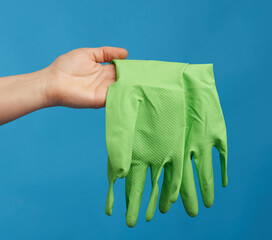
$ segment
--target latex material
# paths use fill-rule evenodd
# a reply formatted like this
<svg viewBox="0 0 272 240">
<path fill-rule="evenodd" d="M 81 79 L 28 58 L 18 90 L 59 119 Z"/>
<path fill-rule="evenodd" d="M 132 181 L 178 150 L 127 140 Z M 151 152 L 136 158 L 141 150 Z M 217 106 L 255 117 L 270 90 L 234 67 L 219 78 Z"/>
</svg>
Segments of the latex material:
<svg viewBox="0 0 272 240">
<path fill-rule="evenodd" d="M 196 167 L 204 205 L 207 207 L 212 207 L 214 200 L 214 182 L 212 160 L 212 149 L 214 145 L 217 148 L 220 154 L 221 168 L 222 184 L 224 187 L 228 185 L 227 168 L 227 141 L 226 128 L 217 92 L 216 90 L 212 64 L 197 64 L 193 65 L 189 64 L 184 72 L 185 101 L 186 111 L 186 138 L 185 153 L 182 184 L 181 183 L 180 193 L 186 212 L 191 216 L 196 216 L 198 213 L 198 203 L 191 160 L 193 158 Z M 159 208 L 161 212 L 166 213 L 169 209 L 171 204 L 170 200 L 166 205 L 164 191 L 162 191 Z M 166 180 L 170 176 L 165 176 Z M 163 186 L 167 188 L 168 185 Z"/>
<path fill-rule="evenodd" d="M 151 172 L 152 190 L 149 203 L 146 214 L 146 221 L 152 220 L 155 210 L 159 191 L 158 184 L 159 177 L 163 168 L 165 168 L 165 173 L 168 177 L 164 184 L 164 197 L 161 202 L 165 201 L 164 205 L 176 201 L 178 197 L 181 182 L 184 152 L 185 122 L 185 113 L 183 79 L 183 72 L 187 64 L 155 61 L 125 60 L 115 60 L 112 62 L 116 65 L 117 77 L 117 81 L 109 87 L 106 102 L 106 140 L 108 153 L 109 157 L 108 162 L 108 172 L 109 188 L 106 205 L 106 213 L 111 216 L 114 198 L 113 193 L 113 185 L 117 177 L 126 177 L 126 202 L 127 206 L 126 221 L 128 226 L 132 227 L 136 224 L 147 172 L 148 168 L 151 167 Z"/>
</svg>

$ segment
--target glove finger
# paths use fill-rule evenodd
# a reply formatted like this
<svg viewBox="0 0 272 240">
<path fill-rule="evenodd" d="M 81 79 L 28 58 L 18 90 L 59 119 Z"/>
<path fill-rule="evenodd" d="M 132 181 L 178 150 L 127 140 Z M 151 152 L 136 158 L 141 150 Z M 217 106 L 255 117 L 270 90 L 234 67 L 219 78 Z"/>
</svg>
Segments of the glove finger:
<svg viewBox="0 0 272 240">
<path fill-rule="evenodd" d="M 198 175 L 199 181 L 202 197 L 204 204 L 206 207 L 210 207 L 213 205 L 214 199 L 214 177 L 213 173 L 212 156 L 212 148 L 208 148 L 208 149 L 200 151 L 200 152 L 194 154 L 194 160 L 196 167 Z"/>
<path fill-rule="evenodd" d="M 126 222 L 129 227 L 134 227 L 137 221 L 141 202 L 143 192 L 145 183 L 148 167 L 149 166 L 142 163 L 138 164 L 132 164 L 130 168 L 130 170 L 126 178 L 126 203 L 127 207 L 126 218 Z"/>
<path fill-rule="evenodd" d="M 224 136 L 222 140 L 216 142 L 215 146 L 219 152 L 220 156 L 221 172 L 222 182 L 222 186 L 225 187 L 228 185 L 227 167 L 227 138 L 225 133 Z"/>
<path fill-rule="evenodd" d="M 172 168 L 172 164 L 170 163 L 166 163 L 164 167 L 164 175 L 162 188 L 159 203 L 159 209 L 161 213 L 167 213 L 169 210 L 171 206 L 171 202 L 170 199 L 171 195 L 170 188 L 171 178 Z"/>
<path fill-rule="evenodd" d="M 127 176 L 131 162 L 132 152 L 132 147 L 134 132 L 138 110 L 139 101 L 138 101 L 132 88 L 120 89 L 124 86 L 117 86 L 119 90 L 115 90 L 117 82 L 109 87 L 107 95 L 106 106 L 106 139 L 107 147 L 109 158 L 111 162 L 112 168 L 116 175 L 121 178 Z"/>
<path fill-rule="evenodd" d="M 192 162 L 191 159 L 189 151 L 184 160 L 183 173 L 182 182 L 181 184 L 180 193 L 183 203 L 185 209 L 188 215 L 192 217 L 196 216 L 198 213 L 198 203 L 197 194 L 196 190 L 194 177 L 193 172 Z"/>
<path fill-rule="evenodd" d="M 184 152 L 181 154 L 173 157 L 172 162 L 172 177 L 170 186 L 170 195 L 171 193 L 170 201 L 173 203 L 177 201 L 179 194 L 182 178 L 183 163 L 184 157 Z"/>
<path fill-rule="evenodd" d="M 105 213 L 110 216 L 111 216 L 112 212 L 113 205 L 114 201 L 113 186 L 113 182 L 111 182 L 109 186 L 107 197 L 106 202 Z"/>
<path fill-rule="evenodd" d="M 156 207 L 158 198 L 159 187 L 158 186 L 158 180 L 163 168 L 163 164 L 162 166 L 151 166 L 151 173 L 152 185 L 152 189 L 150 198 L 146 213 L 146 221 L 150 221 L 153 217 L 155 212 Z"/>
<path fill-rule="evenodd" d="M 107 197 L 105 211 L 107 215 L 111 216 L 112 212 L 113 205 L 114 201 L 113 184 L 114 184 L 117 178 L 112 169 L 109 159 L 108 160 L 108 177 L 109 187 Z"/>
</svg>

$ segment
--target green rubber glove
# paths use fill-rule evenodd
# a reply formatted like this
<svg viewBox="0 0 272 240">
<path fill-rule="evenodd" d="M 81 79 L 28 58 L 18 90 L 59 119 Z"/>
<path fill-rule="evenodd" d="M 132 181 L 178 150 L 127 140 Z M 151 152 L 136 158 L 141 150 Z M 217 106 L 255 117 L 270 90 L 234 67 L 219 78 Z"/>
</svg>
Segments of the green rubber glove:
<svg viewBox="0 0 272 240">
<path fill-rule="evenodd" d="M 125 60 L 115 60 L 112 62 L 116 65 L 117 81 L 109 87 L 106 102 L 106 139 L 108 154 L 108 172 L 109 188 L 106 205 L 106 214 L 111 215 L 113 204 L 113 185 L 117 177 L 126 177 L 126 203 L 127 207 L 126 220 L 128 226 L 133 227 L 137 221 L 142 195 L 144 188 L 147 170 L 150 166 L 151 172 L 152 190 L 149 203 L 146 214 L 146 221 L 152 220 L 155 210 L 159 191 L 158 186 L 158 180 L 163 167 L 168 177 L 166 191 L 164 194 L 167 201 L 174 202 L 177 200 L 181 183 L 184 152 L 185 124 L 185 113 L 183 79 L 183 72 L 187 64 L 155 61 Z"/>
<path fill-rule="evenodd" d="M 186 211 L 190 216 L 196 216 L 198 212 L 198 203 L 192 165 L 192 158 L 194 159 L 199 181 L 203 202 L 206 207 L 212 207 L 214 200 L 214 181 L 212 159 L 212 149 L 215 145 L 220 154 L 222 184 L 224 188 L 228 184 L 227 171 L 227 142 L 226 127 L 217 92 L 216 90 L 212 64 L 189 64 L 184 72 L 185 101 L 186 105 L 186 131 L 185 154 L 184 161 L 182 182 L 180 190 L 180 194 Z M 171 202 L 166 203 L 164 194 L 162 190 L 159 208 L 164 213 L 168 211 L 171 205 Z"/>
</svg>

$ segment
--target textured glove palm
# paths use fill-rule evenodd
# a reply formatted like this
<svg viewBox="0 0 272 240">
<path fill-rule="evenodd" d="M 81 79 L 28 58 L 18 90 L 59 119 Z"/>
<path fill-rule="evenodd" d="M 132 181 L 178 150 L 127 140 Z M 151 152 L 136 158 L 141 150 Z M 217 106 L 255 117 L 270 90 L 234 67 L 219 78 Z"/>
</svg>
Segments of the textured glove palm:
<svg viewBox="0 0 272 240">
<path fill-rule="evenodd" d="M 108 172 L 109 188 L 106 205 L 106 214 L 111 215 L 113 204 L 113 185 L 117 177 L 126 177 L 126 194 L 127 212 L 126 217 L 127 225 L 131 227 L 135 225 L 137 220 L 148 167 L 151 171 L 152 190 L 149 203 L 146 214 L 146 220 L 151 220 L 155 211 L 158 195 L 158 180 L 162 170 L 164 168 L 167 179 L 164 183 L 164 199 L 161 198 L 161 202 L 166 205 L 177 200 L 181 182 L 184 152 L 185 124 L 185 113 L 183 79 L 183 72 L 187 64 L 155 61 L 121 60 L 115 60 L 112 62 L 116 65 L 117 77 L 117 82 L 111 85 L 108 91 L 106 105 L 106 140 L 109 157 L 108 162 Z"/>
</svg>

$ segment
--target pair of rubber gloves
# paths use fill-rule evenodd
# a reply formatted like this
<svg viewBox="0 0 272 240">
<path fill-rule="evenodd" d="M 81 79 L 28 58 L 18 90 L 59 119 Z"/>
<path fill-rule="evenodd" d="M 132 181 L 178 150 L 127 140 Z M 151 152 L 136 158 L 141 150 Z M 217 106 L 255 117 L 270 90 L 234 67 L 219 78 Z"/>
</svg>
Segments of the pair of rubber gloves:
<svg viewBox="0 0 272 240">
<path fill-rule="evenodd" d="M 155 61 L 129 60 L 112 60 L 116 67 L 117 81 L 109 87 L 106 102 L 106 139 L 108 154 L 108 173 L 109 187 L 106 204 L 106 214 L 111 215 L 114 201 L 113 185 L 117 178 L 126 177 L 126 222 L 129 227 L 135 226 L 138 216 L 148 168 L 151 168 L 152 191 L 146 213 L 146 220 L 150 221 L 154 215 L 159 194 L 158 180 L 164 167 L 164 178 L 159 203 L 160 212 L 166 213 L 177 199 L 180 194 L 185 208 L 189 216 L 196 216 L 198 212 L 198 203 L 191 160 L 193 159 L 196 167 L 203 200 L 206 207 L 212 207 L 214 199 L 214 182 L 212 160 L 212 147 L 216 147 L 220 153 L 222 184 L 225 188 L 228 182 L 227 173 L 227 145 L 226 128 L 215 85 L 212 64 L 191 64 Z"/>
</svg>

